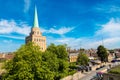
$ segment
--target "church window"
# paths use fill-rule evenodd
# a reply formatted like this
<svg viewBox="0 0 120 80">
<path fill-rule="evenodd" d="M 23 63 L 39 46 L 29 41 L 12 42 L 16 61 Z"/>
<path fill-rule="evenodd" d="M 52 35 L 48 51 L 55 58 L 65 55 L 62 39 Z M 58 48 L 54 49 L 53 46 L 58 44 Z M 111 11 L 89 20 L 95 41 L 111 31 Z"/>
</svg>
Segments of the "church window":
<svg viewBox="0 0 120 80">
<path fill-rule="evenodd" d="M 39 31 L 36 33 L 39 34 Z"/>
<path fill-rule="evenodd" d="M 34 34 L 34 32 L 31 33 Z"/>
<path fill-rule="evenodd" d="M 35 41 L 36 41 L 35 37 L 34 40 Z"/>
</svg>

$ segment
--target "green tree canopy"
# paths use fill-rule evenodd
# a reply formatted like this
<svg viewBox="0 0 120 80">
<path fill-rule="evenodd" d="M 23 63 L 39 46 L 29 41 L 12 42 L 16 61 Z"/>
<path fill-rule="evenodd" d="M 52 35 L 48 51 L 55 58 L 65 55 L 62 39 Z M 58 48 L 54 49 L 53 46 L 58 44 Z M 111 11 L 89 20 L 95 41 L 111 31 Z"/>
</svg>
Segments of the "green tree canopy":
<svg viewBox="0 0 120 80">
<path fill-rule="evenodd" d="M 8 72 L 4 75 L 3 79 L 8 80 L 21 80 L 25 79 L 23 80 L 29 80 L 27 79 L 32 80 L 36 77 L 37 71 L 37 69 L 41 67 L 41 64 L 42 60 L 40 48 L 37 46 L 33 46 L 33 45 L 32 43 L 28 43 L 27 45 L 20 46 L 22 47 L 15 52 L 15 57 L 11 60 L 5 63 L 5 68 L 7 71 Z"/>
<path fill-rule="evenodd" d="M 97 50 L 97 54 L 100 59 L 102 62 L 106 62 L 108 59 L 108 54 L 106 48 L 103 48 L 105 47 L 101 45 L 99 46 L 98 46 Z"/>
<path fill-rule="evenodd" d="M 77 63 L 77 64 L 82 65 L 87 65 L 89 61 L 89 59 L 85 53 L 80 52 L 78 56 Z"/>
<path fill-rule="evenodd" d="M 65 45 L 59 45 L 57 46 L 52 43 L 52 44 L 49 45 L 47 49 L 47 51 L 49 51 L 57 55 L 57 57 L 61 59 L 68 60 L 68 51 L 67 53 Z"/>
<path fill-rule="evenodd" d="M 60 45 L 57 46 L 53 44 L 51 44 L 45 52 L 41 52 L 39 46 L 34 46 L 36 45 L 32 43 L 28 43 L 28 44 L 21 46 L 21 48 L 16 51 L 15 54 L 14 58 L 13 59 L 6 62 L 5 65 L 6 73 L 4 74 L 2 79 L 5 80 L 58 80 L 66 76 L 67 74 L 68 76 L 68 65 L 69 67 L 68 63 L 66 48 L 64 46 Z"/>
<path fill-rule="evenodd" d="M 53 44 L 50 44 L 47 49 L 47 51 L 52 53 L 52 54 L 57 56 L 57 59 L 58 63 L 57 61 L 58 65 L 58 70 L 56 72 L 55 80 L 58 80 L 64 77 L 68 74 L 68 69 L 69 65 L 68 60 L 68 53 L 67 53 L 65 45 L 59 45 L 57 46 Z M 52 56 L 51 55 L 51 57 L 52 57 Z"/>
</svg>

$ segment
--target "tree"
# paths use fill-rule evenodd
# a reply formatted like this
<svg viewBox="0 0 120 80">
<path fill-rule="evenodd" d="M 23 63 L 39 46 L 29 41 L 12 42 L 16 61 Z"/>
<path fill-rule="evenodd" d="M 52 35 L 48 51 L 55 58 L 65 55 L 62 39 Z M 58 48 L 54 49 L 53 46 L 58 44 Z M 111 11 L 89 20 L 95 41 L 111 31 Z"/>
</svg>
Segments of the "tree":
<svg viewBox="0 0 120 80">
<path fill-rule="evenodd" d="M 80 50 L 80 53 L 82 53 L 86 50 L 84 48 L 80 48 L 79 52 Z"/>
<path fill-rule="evenodd" d="M 97 54 L 101 61 L 101 62 L 105 62 L 108 61 L 108 54 L 106 48 L 103 48 L 105 47 L 101 45 L 99 46 L 98 46 L 97 50 Z"/>
<path fill-rule="evenodd" d="M 53 44 L 52 44 L 48 46 L 47 51 L 52 53 L 53 54 L 57 56 L 57 59 L 58 63 L 57 61 L 58 65 L 58 70 L 56 70 L 55 80 L 58 80 L 66 76 L 67 74 L 68 76 L 68 70 L 69 66 L 68 59 L 68 53 L 67 53 L 65 45 L 59 45 L 57 46 Z M 51 57 L 52 57 L 52 56 L 51 55 Z"/>
<path fill-rule="evenodd" d="M 114 50 L 110 49 L 112 50 L 109 50 L 110 53 L 114 53 Z"/>
<path fill-rule="evenodd" d="M 80 52 L 78 56 L 77 63 L 77 64 L 82 65 L 87 65 L 89 61 L 89 59 L 85 53 L 81 52 Z"/>
<path fill-rule="evenodd" d="M 31 42 L 27 44 L 20 47 L 20 49 L 18 49 L 15 53 L 15 55 L 13 59 L 5 63 L 5 65 L 6 73 L 4 74 L 2 79 L 5 80 L 59 80 L 67 75 L 68 75 L 68 65 L 69 67 L 68 63 L 66 48 L 64 46 L 60 45 L 57 46 L 53 44 L 51 44 L 45 52 L 41 52 L 39 46 L 36 46 L 33 42 L 32 44 Z"/>
<path fill-rule="evenodd" d="M 51 72 L 49 68 L 46 67 L 46 65 L 42 65 L 42 52 L 41 52 L 39 47 L 34 45 L 33 43 L 29 43 L 26 45 L 24 45 L 19 49 L 15 52 L 15 55 L 13 59 L 5 63 L 5 68 L 7 72 L 3 75 L 3 80 L 53 80 L 54 76 L 53 72 Z"/>
<path fill-rule="evenodd" d="M 59 45 L 57 46 L 52 43 L 52 44 L 49 45 L 47 49 L 47 51 L 49 51 L 57 55 L 58 58 L 61 59 L 68 60 L 68 51 L 67 53 L 65 45 Z"/>
</svg>

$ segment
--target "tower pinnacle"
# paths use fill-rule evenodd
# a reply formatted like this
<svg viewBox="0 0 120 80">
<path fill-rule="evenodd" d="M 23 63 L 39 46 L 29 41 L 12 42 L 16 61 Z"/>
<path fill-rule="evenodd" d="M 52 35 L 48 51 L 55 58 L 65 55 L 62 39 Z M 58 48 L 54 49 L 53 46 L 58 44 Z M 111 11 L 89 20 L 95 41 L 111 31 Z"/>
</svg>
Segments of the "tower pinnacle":
<svg viewBox="0 0 120 80">
<path fill-rule="evenodd" d="M 34 23 L 32 29 L 31 27 L 31 31 L 29 35 L 29 36 L 26 37 L 26 44 L 29 42 L 34 42 L 36 46 L 37 44 L 39 46 L 41 51 L 45 51 L 46 49 L 46 38 L 44 35 L 43 37 L 39 27 L 38 18 L 36 5 L 35 7 L 34 19 Z"/>
<path fill-rule="evenodd" d="M 35 5 L 35 9 L 34 18 L 34 22 L 33 29 L 35 27 L 39 27 L 38 19 L 37 10 L 36 6 Z"/>
</svg>

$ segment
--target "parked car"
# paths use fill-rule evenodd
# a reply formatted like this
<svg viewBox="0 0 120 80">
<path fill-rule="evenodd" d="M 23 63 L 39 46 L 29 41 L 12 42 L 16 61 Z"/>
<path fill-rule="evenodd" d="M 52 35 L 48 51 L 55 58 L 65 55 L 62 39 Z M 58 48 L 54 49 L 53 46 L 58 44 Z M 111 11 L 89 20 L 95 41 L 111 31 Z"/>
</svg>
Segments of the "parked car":
<svg viewBox="0 0 120 80">
<path fill-rule="evenodd" d="M 95 69 L 98 70 L 101 68 L 99 67 L 97 68 Z"/>
<path fill-rule="evenodd" d="M 117 60 L 113 60 L 111 61 L 112 63 L 117 62 Z"/>
<path fill-rule="evenodd" d="M 83 71 L 81 72 L 86 71 L 87 72 L 91 70 L 91 67 L 87 66 L 80 65 L 82 66 L 78 66 L 78 71 Z"/>
<path fill-rule="evenodd" d="M 99 67 L 101 68 L 106 67 L 104 66 L 106 65 L 102 65 L 102 66 Z"/>
</svg>

